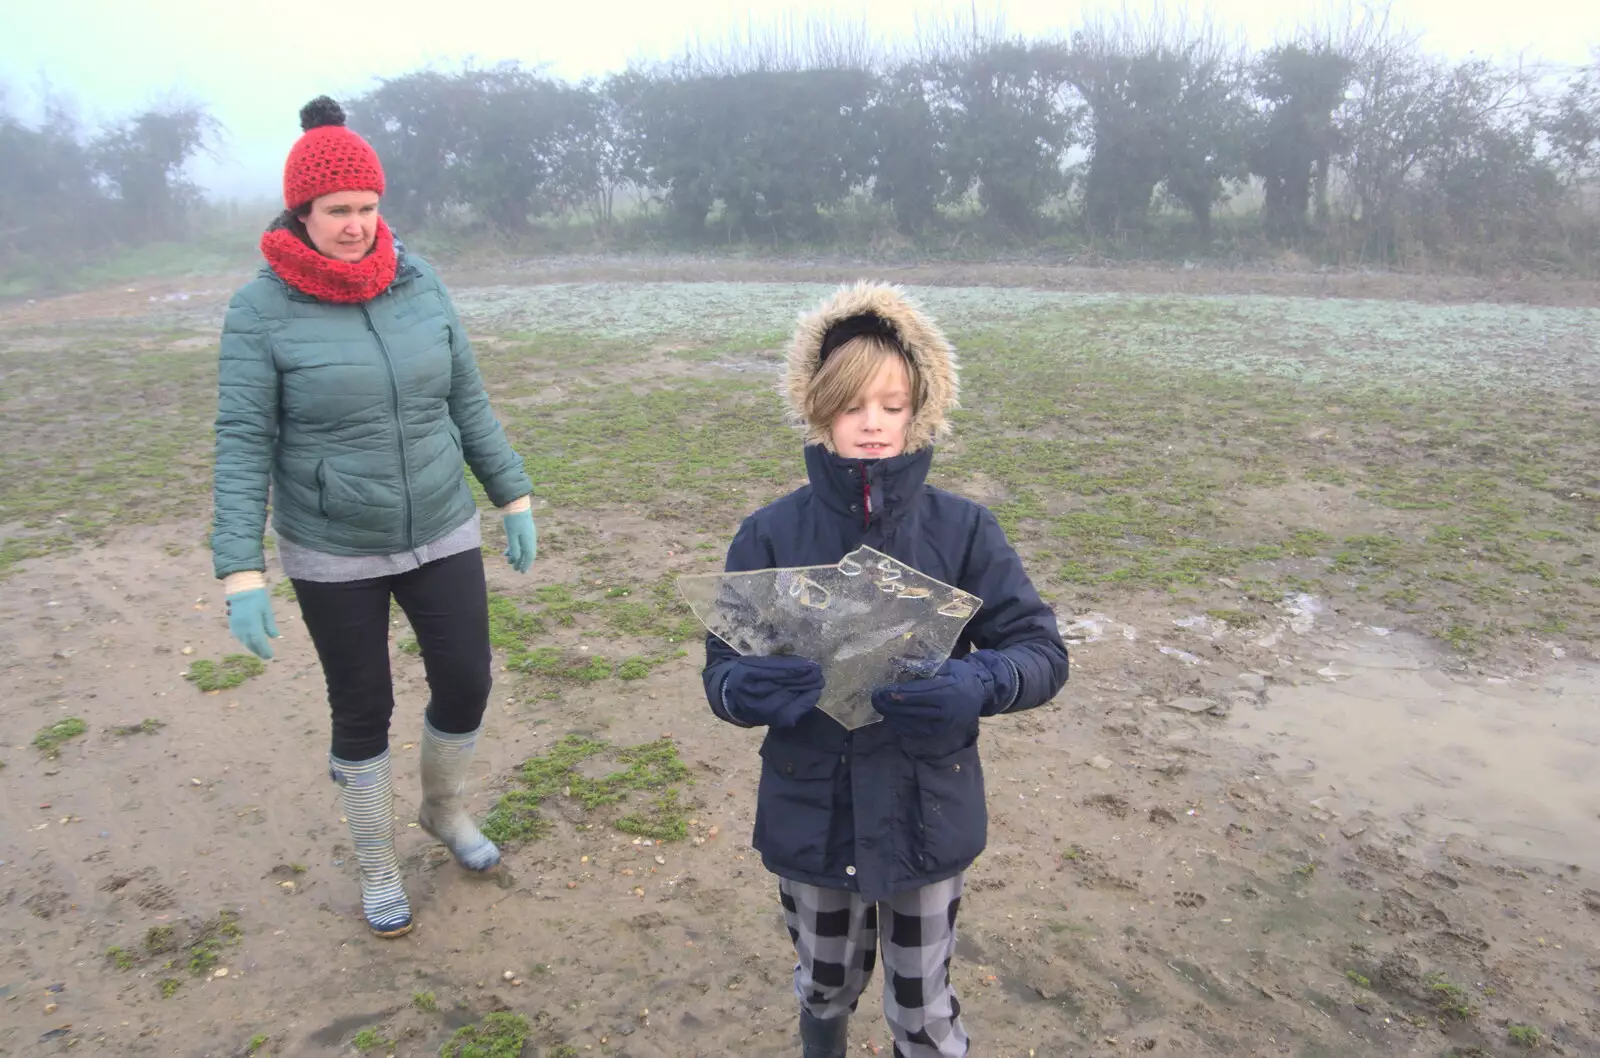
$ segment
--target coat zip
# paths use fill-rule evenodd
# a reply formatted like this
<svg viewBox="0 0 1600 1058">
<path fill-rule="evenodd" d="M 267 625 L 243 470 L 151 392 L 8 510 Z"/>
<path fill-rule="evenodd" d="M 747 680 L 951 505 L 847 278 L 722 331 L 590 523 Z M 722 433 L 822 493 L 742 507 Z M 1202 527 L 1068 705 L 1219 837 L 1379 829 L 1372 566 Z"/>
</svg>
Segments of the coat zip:
<svg viewBox="0 0 1600 1058">
<path fill-rule="evenodd" d="M 404 501 L 404 526 L 408 549 L 415 549 L 414 533 L 406 442 L 402 415 L 400 409 L 400 400 L 397 377 L 391 355 L 381 334 L 376 327 L 367 305 L 362 303 L 361 309 L 368 327 L 375 338 L 386 365 L 391 385 L 391 395 L 398 437 Z"/>
<path fill-rule="evenodd" d="M 865 462 L 858 463 L 861 478 L 863 494 L 863 528 L 870 528 L 872 513 L 870 485 L 867 466 Z"/>
</svg>

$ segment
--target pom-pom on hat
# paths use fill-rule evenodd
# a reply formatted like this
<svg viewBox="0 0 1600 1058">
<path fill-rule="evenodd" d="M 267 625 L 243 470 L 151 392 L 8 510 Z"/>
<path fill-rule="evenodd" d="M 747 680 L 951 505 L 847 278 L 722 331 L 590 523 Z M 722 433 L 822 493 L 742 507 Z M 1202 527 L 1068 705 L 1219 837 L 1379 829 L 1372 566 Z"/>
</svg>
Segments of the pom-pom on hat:
<svg viewBox="0 0 1600 1058">
<path fill-rule="evenodd" d="M 346 116 L 337 102 L 325 95 L 313 99 L 300 110 L 303 133 L 291 149 L 285 163 L 283 183 L 285 207 L 292 210 L 303 207 L 319 196 L 344 191 L 367 190 L 382 194 L 385 187 L 384 173 L 376 152 L 361 136 L 345 127 Z"/>
</svg>

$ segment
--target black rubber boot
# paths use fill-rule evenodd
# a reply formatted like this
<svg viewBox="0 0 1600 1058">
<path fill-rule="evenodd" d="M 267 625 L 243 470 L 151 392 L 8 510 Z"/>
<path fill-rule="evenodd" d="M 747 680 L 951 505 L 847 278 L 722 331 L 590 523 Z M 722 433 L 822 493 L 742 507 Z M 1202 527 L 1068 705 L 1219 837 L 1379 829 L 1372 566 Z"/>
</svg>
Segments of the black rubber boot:
<svg viewBox="0 0 1600 1058">
<path fill-rule="evenodd" d="M 802 1009 L 800 1017 L 800 1034 L 802 1046 L 802 1058 L 846 1058 L 848 1015 L 828 1020 L 817 1019 Z"/>
</svg>

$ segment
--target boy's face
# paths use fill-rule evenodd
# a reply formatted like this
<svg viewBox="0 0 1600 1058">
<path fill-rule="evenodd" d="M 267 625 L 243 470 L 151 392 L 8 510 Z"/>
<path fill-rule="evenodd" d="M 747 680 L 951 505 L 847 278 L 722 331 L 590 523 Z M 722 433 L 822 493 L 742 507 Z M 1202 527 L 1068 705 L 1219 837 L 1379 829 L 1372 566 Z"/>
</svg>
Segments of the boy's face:
<svg viewBox="0 0 1600 1058">
<path fill-rule="evenodd" d="M 835 448 L 843 457 L 858 459 L 886 459 L 904 452 L 908 427 L 912 416 L 910 380 L 904 363 L 896 356 L 887 358 L 853 403 L 832 423 L 831 432 Z"/>
</svg>

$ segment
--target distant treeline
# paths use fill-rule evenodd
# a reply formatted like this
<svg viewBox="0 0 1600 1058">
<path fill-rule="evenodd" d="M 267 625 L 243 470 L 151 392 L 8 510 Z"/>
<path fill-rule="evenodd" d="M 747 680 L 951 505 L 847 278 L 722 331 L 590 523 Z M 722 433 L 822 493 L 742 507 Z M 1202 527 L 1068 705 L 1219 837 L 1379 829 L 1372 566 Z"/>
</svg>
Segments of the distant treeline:
<svg viewBox="0 0 1600 1058">
<path fill-rule="evenodd" d="M 194 212 L 203 204 L 201 192 L 186 176 L 187 165 L 198 153 L 210 151 L 222 130 L 201 105 L 177 105 L 151 109 L 112 123 L 93 133 L 85 130 L 66 101 L 52 95 L 43 101 L 43 118 L 31 126 L 14 113 L 4 93 L 0 91 L 0 280 L 13 271 L 39 269 L 54 272 L 103 257 L 109 249 L 183 237 Z"/>
<path fill-rule="evenodd" d="M 410 230 L 490 232 L 516 239 L 574 231 L 602 244 L 645 233 L 683 245 L 743 242 L 772 247 L 862 240 L 864 231 L 935 251 L 962 241 L 1021 249 L 1070 241 L 1106 249 L 1165 246 L 1195 255 L 1287 247 L 1320 261 L 1591 270 L 1600 259 L 1600 49 L 1586 68 L 1536 70 L 1478 59 L 1447 63 L 1379 18 L 1308 32 L 1250 54 L 1209 23 L 1192 26 L 1093 17 L 1063 39 L 1022 39 L 992 27 L 951 25 L 895 50 L 850 27 L 816 23 L 573 84 L 520 64 L 409 72 L 345 102 L 352 126 L 372 140 L 388 169 L 387 216 Z M 0 264 L 84 220 L 78 203 L 92 202 L 122 240 L 179 235 L 194 192 L 183 180 L 183 162 L 206 145 L 203 110 L 146 113 L 89 140 L 48 121 L 36 130 L 0 116 Z"/>
</svg>

